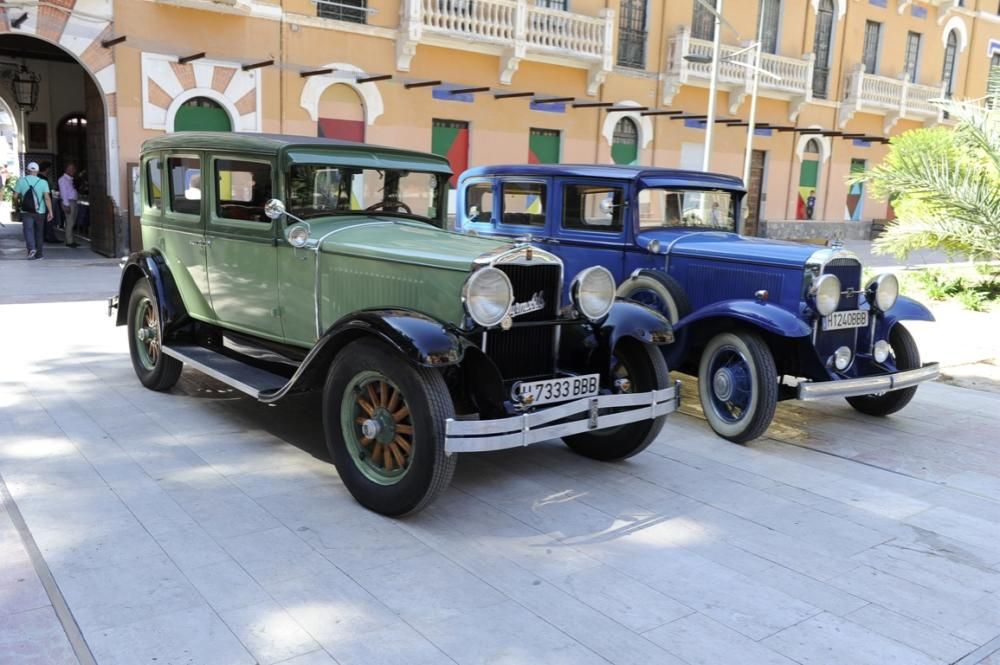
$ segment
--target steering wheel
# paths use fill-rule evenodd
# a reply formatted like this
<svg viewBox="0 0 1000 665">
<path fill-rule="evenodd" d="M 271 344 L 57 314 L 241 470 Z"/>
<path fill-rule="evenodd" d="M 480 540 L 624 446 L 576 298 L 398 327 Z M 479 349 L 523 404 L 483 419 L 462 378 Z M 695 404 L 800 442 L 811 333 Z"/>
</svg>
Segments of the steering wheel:
<svg viewBox="0 0 1000 665">
<path fill-rule="evenodd" d="M 411 208 L 404 201 L 390 201 L 386 199 L 371 205 L 365 208 L 365 212 L 385 208 L 392 207 L 397 209 L 401 208 L 408 214 L 413 214 Z"/>
</svg>

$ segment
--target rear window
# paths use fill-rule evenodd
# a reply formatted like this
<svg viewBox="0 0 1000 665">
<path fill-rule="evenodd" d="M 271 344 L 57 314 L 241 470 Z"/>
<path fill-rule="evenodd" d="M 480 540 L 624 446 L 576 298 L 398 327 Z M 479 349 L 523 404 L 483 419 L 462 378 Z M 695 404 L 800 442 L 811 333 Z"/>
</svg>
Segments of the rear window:
<svg viewBox="0 0 1000 665">
<path fill-rule="evenodd" d="M 503 205 L 503 215 L 502 220 L 504 225 L 514 225 L 544 227 L 545 223 L 546 185 L 542 183 L 531 183 L 503 182 L 501 186 Z"/>
<path fill-rule="evenodd" d="M 178 213 L 200 215 L 200 202 L 202 194 L 202 187 L 200 159 L 196 157 L 169 157 L 167 162 L 170 181 L 170 210 Z"/>
</svg>

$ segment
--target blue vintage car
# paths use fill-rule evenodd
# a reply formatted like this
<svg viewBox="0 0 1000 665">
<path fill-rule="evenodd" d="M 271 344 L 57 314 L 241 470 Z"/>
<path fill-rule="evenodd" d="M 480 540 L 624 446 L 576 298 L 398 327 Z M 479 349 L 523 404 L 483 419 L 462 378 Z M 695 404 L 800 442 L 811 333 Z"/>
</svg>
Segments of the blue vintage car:
<svg viewBox="0 0 1000 665">
<path fill-rule="evenodd" d="M 670 367 L 698 375 L 701 404 L 713 431 L 734 442 L 746 442 L 763 434 L 772 420 L 778 399 L 844 397 L 856 410 L 880 417 L 901 410 L 912 398 L 919 383 L 938 376 L 937 363 L 922 364 L 916 343 L 900 320 L 934 320 L 925 306 L 898 294 L 898 280 L 887 272 L 862 285 L 862 262 L 850 251 L 738 235 L 739 210 L 746 191 L 738 178 L 717 174 L 636 166 L 557 165 L 512 165 L 476 167 L 462 174 L 456 198 L 456 226 L 465 232 L 516 237 L 528 236 L 562 258 L 568 275 L 598 263 L 611 270 L 619 285 L 618 295 L 659 309 L 673 322 L 678 341 L 664 349 Z"/>
</svg>

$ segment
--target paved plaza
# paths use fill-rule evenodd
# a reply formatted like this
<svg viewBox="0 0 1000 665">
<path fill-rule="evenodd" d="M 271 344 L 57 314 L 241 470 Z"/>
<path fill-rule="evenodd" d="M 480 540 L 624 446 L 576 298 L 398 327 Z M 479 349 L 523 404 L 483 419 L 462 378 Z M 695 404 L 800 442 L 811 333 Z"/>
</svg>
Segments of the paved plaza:
<svg viewBox="0 0 1000 665">
<path fill-rule="evenodd" d="M 326 458 L 318 396 L 308 394 L 276 407 L 262 406 L 190 370 L 170 394 L 142 389 L 130 367 L 124 329 L 113 327 L 99 298 L 117 285 L 117 262 L 56 249 L 43 262 L 0 261 L 0 664 L 313 665 L 531 664 L 742 665 L 1000 663 L 1000 395 L 933 383 L 921 388 L 909 409 L 887 420 L 862 417 L 840 400 L 814 404 L 784 403 L 767 437 L 742 447 L 717 438 L 690 407 L 672 417 L 650 450 L 624 463 L 603 464 L 577 457 L 559 442 L 460 459 L 454 484 L 430 509 L 399 521 L 372 514 L 354 503 Z"/>
</svg>

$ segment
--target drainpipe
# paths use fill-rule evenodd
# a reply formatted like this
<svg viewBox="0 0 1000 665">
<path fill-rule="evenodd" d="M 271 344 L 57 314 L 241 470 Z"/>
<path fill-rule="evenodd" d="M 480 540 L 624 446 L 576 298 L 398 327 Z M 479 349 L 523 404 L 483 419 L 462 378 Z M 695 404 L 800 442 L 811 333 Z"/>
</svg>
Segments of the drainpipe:
<svg viewBox="0 0 1000 665">
<path fill-rule="evenodd" d="M 602 138 L 602 127 L 604 115 L 601 113 L 601 109 L 598 109 L 598 113 L 596 114 L 595 129 L 594 164 L 600 164 L 600 147 Z M 600 85 L 600 93 L 598 101 L 605 101 L 605 82 Z M 604 10 L 612 9 L 610 5 L 610 0 L 605 0 Z M 612 44 L 612 50 L 614 50 L 614 44 Z"/>
<path fill-rule="evenodd" d="M 836 82 L 836 99 L 841 102 L 843 101 L 844 68 L 846 41 L 852 3 L 847 2 L 845 14 L 842 19 L 840 51 L 838 61 L 839 65 L 838 78 Z M 830 187 L 834 170 L 833 165 L 836 142 L 831 140 L 830 147 L 829 166 L 827 170 L 825 192 L 823 204 L 823 220 L 828 219 L 830 212 Z M 832 126 L 835 130 L 839 117 L 839 109 L 833 107 L 832 111 L 833 122 Z M 836 221 L 844 221 L 842 218 Z"/>
<path fill-rule="evenodd" d="M 663 7 L 661 18 L 661 33 L 659 43 L 659 50 L 656 68 L 657 72 L 657 82 L 655 90 L 655 102 L 654 106 L 658 106 L 662 96 L 664 82 L 664 78 L 662 70 L 665 64 L 664 60 L 667 37 L 667 14 L 666 7 Z M 650 118 L 654 133 L 652 144 L 652 156 L 651 165 L 655 166 L 658 134 L 657 128 L 659 116 L 646 116 Z"/>
</svg>

